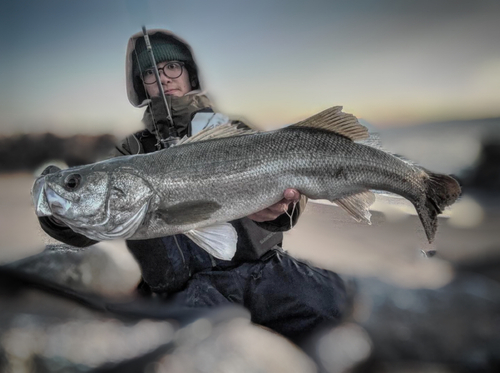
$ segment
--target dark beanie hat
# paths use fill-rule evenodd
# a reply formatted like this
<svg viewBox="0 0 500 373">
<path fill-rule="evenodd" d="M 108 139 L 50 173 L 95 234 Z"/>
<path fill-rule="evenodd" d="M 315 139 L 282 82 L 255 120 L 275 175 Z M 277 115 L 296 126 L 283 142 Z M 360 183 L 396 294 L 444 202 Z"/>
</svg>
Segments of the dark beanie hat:
<svg viewBox="0 0 500 373">
<path fill-rule="evenodd" d="M 161 34 L 155 34 L 149 36 L 156 63 L 175 60 L 190 63 L 194 63 L 191 53 L 185 45 L 173 37 Z M 134 56 L 132 56 L 133 64 L 133 70 L 134 76 L 138 76 L 140 71 L 143 72 L 152 67 L 150 55 L 146 48 L 145 40 L 141 37 L 136 40 Z"/>
</svg>

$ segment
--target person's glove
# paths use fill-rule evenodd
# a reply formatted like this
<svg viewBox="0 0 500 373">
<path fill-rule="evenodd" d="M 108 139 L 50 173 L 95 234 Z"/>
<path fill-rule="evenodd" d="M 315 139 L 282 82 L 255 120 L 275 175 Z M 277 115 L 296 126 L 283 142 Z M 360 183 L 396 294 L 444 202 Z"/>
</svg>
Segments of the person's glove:
<svg viewBox="0 0 500 373">
<path fill-rule="evenodd" d="M 157 97 L 152 97 L 150 100 L 150 104 L 149 104 L 152 115 L 156 123 L 168 123 L 168 115 L 167 110 L 163 101 L 162 97 L 156 96 Z"/>
</svg>

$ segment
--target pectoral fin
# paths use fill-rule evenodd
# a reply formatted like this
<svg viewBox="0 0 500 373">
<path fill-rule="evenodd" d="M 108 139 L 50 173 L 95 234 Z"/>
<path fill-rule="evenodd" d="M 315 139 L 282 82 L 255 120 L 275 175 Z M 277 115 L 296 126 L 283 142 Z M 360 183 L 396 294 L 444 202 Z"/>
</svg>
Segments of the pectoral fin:
<svg viewBox="0 0 500 373">
<path fill-rule="evenodd" d="M 165 208 L 158 209 L 155 213 L 156 217 L 164 221 L 170 225 L 179 225 L 192 224 L 209 219 L 213 213 L 220 209 L 220 205 L 217 202 L 200 200 L 201 201 L 190 201 L 181 203 Z"/>
<path fill-rule="evenodd" d="M 363 192 L 359 193 L 333 201 L 338 205 L 345 210 L 358 222 L 363 221 L 371 225 L 370 217 L 371 219 L 371 214 L 369 208 L 375 200 L 375 196 L 372 192 L 368 191 Z"/>
<path fill-rule="evenodd" d="M 186 232 L 185 235 L 210 254 L 219 259 L 226 260 L 231 260 L 236 252 L 237 239 L 238 239 L 237 233 L 233 226 L 229 223 L 224 223 L 216 225 L 210 226 Z"/>
</svg>

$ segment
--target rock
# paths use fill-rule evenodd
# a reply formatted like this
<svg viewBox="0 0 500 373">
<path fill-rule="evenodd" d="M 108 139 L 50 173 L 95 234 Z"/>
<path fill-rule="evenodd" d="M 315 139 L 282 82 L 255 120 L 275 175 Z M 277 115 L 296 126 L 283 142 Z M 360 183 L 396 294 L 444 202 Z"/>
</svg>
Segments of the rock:
<svg viewBox="0 0 500 373">
<path fill-rule="evenodd" d="M 500 187 L 500 139 L 492 136 L 487 140 L 483 141 L 479 159 L 474 167 L 468 172 L 464 178 L 465 186 L 485 190 L 489 190 L 498 194 Z"/>
<path fill-rule="evenodd" d="M 176 349 L 162 358 L 158 363 L 154 365 L 156 373 L 190 373 L 213 372 L 228 372 L 249 373 L 253 372 L 270 373 L 312 373 L 317 371 L 316 366 L 312 360 L 302 351 L 282 337 L 261 327 L 256 326 L 243 319 L 235 319 L 222 323 L 213 329 L 205 320 L 198 320 L 188 328 L 184 328 L 179 334 L 183 334 L 182 341 Z"/>
<path fill-rule="evenodd" d="M 142 372 L 153 362 L 158 361 L 168 351 L 174 351 L 180 343 L 186 343 L 184 335 L 189 339 L 200 339 L 198 334 L 190 334 L 200 318 L 212 330 L 216 330 L 219 324 L 236 318 L 249 320 L 248 312 L 240 307 L 234 306 L 210 309 L 192 309 L 180 308 L 154 298 L 146 299 L 130 299 L 117 302 L 88 293 L 84 294 L 73 291 L 64 292 L 58 285 L 11 268 L 0 267 L 0 365 L 0 372 L 86 372 L 90 371 L 109 372 Z"/>
<path fill-rule="evenodd" d="M 408 366 L 417 362 L 421 364 L 439 364 L 448 368 L 459 367 L 465 371 L 496 372 L 500 365 L 500 283 L 480 275 L 461 272 L 447 285 L 437 289 L 407 289 L 385 283 L 376 279 L 358 279 L 352 319 L 365 329 L 373 346 L 371 363 L 405 364 Z"/>
<path fill-rule="evenodd" d="M 316 372 L 316 365 L 307 355 L 283 337 L 250 323 L 248 311 L 236 305 L 212 308 L 185 308 L 157 297 L 145 298 L 130 295 L 110 298 L 102 291 L 101 276 L 108 268 L 110 259 L 102 252 L 91 248 L 81 249 L 65 245 L 49 245 L 44 252 L 0 267 L 0 371 L 13 372 L 86 372 L 90 370 L 101 372 L 202 372 L 223 371 L 248 372 Z"/>
<path fill-rule="evenodd" d="M 52 282 L 76 291 L 95 293 L 107 296 L 113 296 L 118 297 L 131 293 L 140 280 L 140 272 L 138 266 L 133 262 L 131 267 L 128 262 L 123 266 L 119 265 L 119 248 L 113 246 L 109 251 L 106 246 L 111 244 L 102 243 L 86 248 L 80 248 L 59 243 L 46 245 L 45 251 L 5 265 L 5 267 Z"/>
</svg>

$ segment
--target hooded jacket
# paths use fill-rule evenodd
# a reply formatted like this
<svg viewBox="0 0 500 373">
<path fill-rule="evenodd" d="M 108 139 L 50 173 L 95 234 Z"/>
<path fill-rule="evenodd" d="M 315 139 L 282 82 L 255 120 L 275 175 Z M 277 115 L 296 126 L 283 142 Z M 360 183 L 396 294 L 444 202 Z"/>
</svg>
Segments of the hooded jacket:
<svg viewBox="0 0 500 373">
<path fill-rule="evenodd" d="M 232 260 L 236 262 L 255 260 L 277 245 L 281 246 L 283 236 L 281 232 L 288 230 L 297 222 L 299 216 L 305 205 L 306 198 L 304 196 L 292 211 L 290 209 L 291 219 L 287 214 L 283 214 L 274 221 L 258 223 L 246 217 L 231 222 L 238 234 L 238 241 L 236 254 Z M 193 63 L 191 67 L 195 69 L 196 77 L 196 89 L 181 97 L 168 96 L 173 121 L 180 136 L 190 136 L 193 132 L 194 123 L 206 121 L 217 124 L 226 123 L 228 119 L 224 115 L 215 113 L 209 99 L 201 90 L 201 79 L 192 50 L 186 42 L 172 33 L 164 30 L 149 30 L 148 34 L 153 35 L 158 33 L 172 37 L 184 44 L 193 57 Z M 127 137 L 118 144 L 112 153 L 112 156 L 118 156 L 153 152 L 157 150 L 158 136 L 166 137 L 166 122 L 157 119 L 156 123 L 154 122 L 150 104 L 144 114 L 142 121 L 145 129 Z M 130 37 L 127 48 L 126 63 L 126 82 L 128 99 L 134 107 L 143 107 L 151 103 L 142 84 L 134 74 L 134 66 L 135 44 L 138 38 L 143 37 L 141 32 Z M 81 247 L 90 245 L 97 242 L 75 232 L 66 226 L 60 225 L 49 218 L 40 218 L 40 223 L 43 229 L 51 236 L 68 244 Z M 154 241 L 159 239 L 151 239 L 151 244 L 154 245 Z M 143 240 L 146 245 L 148 240 Z M 129 244 L 129 250 L 133 246 Z"/>
</svg>

